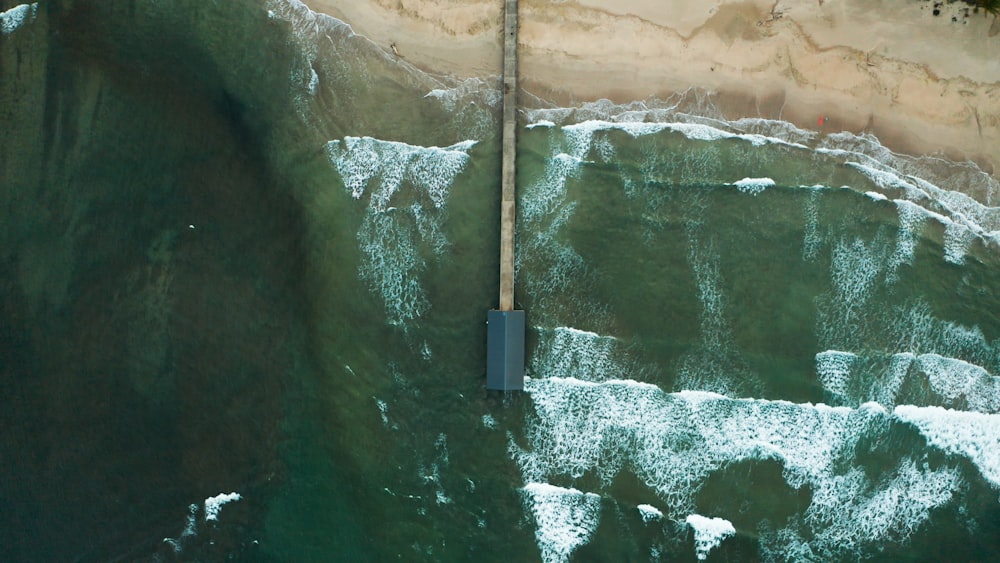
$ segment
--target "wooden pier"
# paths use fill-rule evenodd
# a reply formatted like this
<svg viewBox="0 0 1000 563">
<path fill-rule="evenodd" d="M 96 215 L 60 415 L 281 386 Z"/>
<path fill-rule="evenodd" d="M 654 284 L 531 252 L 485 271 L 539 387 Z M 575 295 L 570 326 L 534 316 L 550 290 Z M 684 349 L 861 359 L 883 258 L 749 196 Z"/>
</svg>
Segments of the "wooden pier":
<svg viewBox="0 0 1000 563">
<path fill-rule="evenodd" d="M 500 287 L 499 310 L 510 311 L 514 309 L 514 259 L 516 154 L 517 92 L 517 43 L 518 21 L 517 0 L 505 0 L 504 36 L 503 100 L 502 159 L 501 238 L 500 261 Z"/>
<path fill-rule="evenodd" d="M 517 45 L 518 17 L 517 0 L 505 0 L 504 31 L 502 160 L 501 182 L 502 186 L 501 203 L 501 222 L 499 308 L 488 312 L 487 349 L 487 389 L 506 391 L 523 390 L 524 366 L 525 321 L 524 311 L 514 310 L 514 256 L 516 181 L 517 71 Z"/>
</svg>

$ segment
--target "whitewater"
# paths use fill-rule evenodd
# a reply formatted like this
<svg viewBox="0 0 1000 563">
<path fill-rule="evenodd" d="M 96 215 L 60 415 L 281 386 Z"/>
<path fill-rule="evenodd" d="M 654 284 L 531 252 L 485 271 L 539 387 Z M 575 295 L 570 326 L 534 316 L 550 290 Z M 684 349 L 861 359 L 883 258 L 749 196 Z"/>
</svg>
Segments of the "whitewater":
<svg viewBox="0 0 1000 563">
<path fill-rule="evenodd" d="M 505 394 L 485 390 L 486 312 L 497 305 L 500 210 L 500 80 L 432 75 L 295 0 L 193 2 L 181 9 L 150 0 L 96 4 L 73 20 L 39 2 L 0 11 L 0 43 L 34 80 L 11 105 L 12 131 L 58 129 L 10 150 L 20 198 L 9 198 L 11 227 L 3 233 L 9 269 L 11 403 L 24 421 L 2 441 L 19 509 L 3 515 L 14 543 L 0 548 L 28 560 L 499 561 L 714 561 L 992 560 L 1000 551 L 1000 182 L 973 163 L 895 153 L 870 134 L 817 133 L 780 120 L 726 117 L 711 92 L 693 88 L 662 100 L 597 101 L 564 107 L 522 91 L 518 126 L 515 303 L 527 319 L 525 391 Z M 51 32 L 54 48 L 36 48 Z"/>
<path fill-rule="evenodd" d="M 518 494 L 542 561 L 570 561 L 580 552 L 614 554 L 616 540 L 645 559 L 707 558 L 721 550 L 740 560 L 752 553 L 766 560 L 847 560 L 908 551 L 914 536 L 932 537 L 940 519 L 954 518 L 974 537 L 997 502 L 1000 470 L 1000 354 L 996 318 L 987 312 L 999 293 L 995 273 L 1000 227 L 996 181 L 972 164 L 894 154 L 869 135 L 822 135 L 771 119 L 724 120 L 705 93 L 692 90 L 668 100 L 524 108 L 520 132 L 517 299 L 532 323 L 524 405 L 489 402 L 481 426 L 490 433 L 505 427 L 506 453 L 521 481 L 507 483 Z M 466 169 L 483 156 L 471 150 L 497 132 L 480 124 L 455 130 L 461 142 L 442 148 L 367 137 L 334 139 L 325 146 L 330 162 L 365 216 L 356 240 L 365 258 L 355 274 L 385 306 L 385 321 L 408 332 L 436 307 L 424 289 L 436 261 L 448 261 L 447 212 L 464 203 L 449 192 L 469 180 Z M 491 84 L 468 82 L 430 90 L 424 95 L 467 125 L 470 111 L 497 111 Z M 423 478 L 438 487 L 437 504 L 451 503 L 442 486 L 448 466 L 438 463 Z M 989 490 L 993 504 L 983 508 L 974 496 Z M 627 536 L 619 541 L 599 532 L 609 526 Z M 378 398 L 383 424 L 393 406 Z"/>
</svg>

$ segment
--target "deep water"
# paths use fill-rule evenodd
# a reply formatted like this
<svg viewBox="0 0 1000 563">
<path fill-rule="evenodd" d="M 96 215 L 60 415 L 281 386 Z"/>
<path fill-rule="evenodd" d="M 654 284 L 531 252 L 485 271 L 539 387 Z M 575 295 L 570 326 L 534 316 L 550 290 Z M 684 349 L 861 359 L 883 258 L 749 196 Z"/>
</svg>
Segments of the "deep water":
<svg viewBox="0 0 1000 563">
<path fill-rule="evenodd" d="M 519 129 L 516 303 L 529 323 L 526 392 L 506 395 L 484 391 L 486 310 L 496 306 L 499 217 L 498 82 L 435 77 L 392 57 L 332 18 L 315 16 L 296 1 L 100 2 L 62 0 L 21 5 L 0 1 L 0 191 L 3 203 L 0 235 L 0 561 L 431 561 L 816 560 L 990 560 L 1000 555 L 1000 345 L 997 181 L 971 164 L 893 154 L 869 136 L 815 134 L 778 121 L 723 119 L 706 93 L 691 90 L 668 100 L 558 108 L 527 95 Z"/>
</svg>

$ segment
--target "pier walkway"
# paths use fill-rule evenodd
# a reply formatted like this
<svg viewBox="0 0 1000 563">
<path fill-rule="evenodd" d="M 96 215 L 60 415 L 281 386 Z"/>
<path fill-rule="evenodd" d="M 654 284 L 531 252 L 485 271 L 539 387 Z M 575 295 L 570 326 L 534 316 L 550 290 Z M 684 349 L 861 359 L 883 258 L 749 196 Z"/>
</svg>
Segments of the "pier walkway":
<svg viewBox="0 0 1000 563">
<path fill-rule="evenodd" d="M 514 310 L 514 256 L 516 181 L 517 70 L 517 45 L 518 17 L 517 0 L 505 0 L 504 35 L 503 94 L 501 228 L 499 296 L 499 309 L 488 311 L 487 348 L 487 389 L 504 391 L 523 390 L 524 366 L 525 321 L 524 311 Z"/>
<path fill-rule="evenodd" d="M 499 311 L 513 311 L 515 202 L 517 95 L 517 39 L 518 23 L 517 0 L 505 0 L 503 91 L 502 168 L 501 178 L 502 186 L 501 211 L 500 291 Z"/>
</svg>

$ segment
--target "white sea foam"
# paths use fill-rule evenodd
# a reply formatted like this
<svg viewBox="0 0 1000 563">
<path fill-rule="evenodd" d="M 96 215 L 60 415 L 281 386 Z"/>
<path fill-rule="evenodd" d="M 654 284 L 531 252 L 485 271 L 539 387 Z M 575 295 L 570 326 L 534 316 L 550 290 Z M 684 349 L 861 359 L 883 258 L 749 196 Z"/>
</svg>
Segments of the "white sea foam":
<svg viewBox="0 0 1000 563">
<path fill-rule="evenodd" d="M 26 23 L 30 23 L 36 18 L 38 7 L 38 2 L 30 4 L 20 4 L 0 13 L 0 33 L 6 35 L 12 33 Z"/>
<path fill-rule="evenodd" d="M 671 130 L 682 134 L 689 139 L 693 140 L 710 141 L 714 141 L 736 137 L 735 134 L 711 126 L 695 123 L 678 123 L 672 125 Z M 750 141 L 756 146 L 764 145 L 763 137 L 757 136 L 752 138 L 756 142 Z"/>
<path fill-rule="evenodd" d="M 230 493 L 221 493 L 215 496 L 204 499 L 205 515 L 205 521 L 216 521 L 223 506 L 228 503 L 241 500 L 243 498 L 239 493 L 234 492 Z"/>
<path fill-rule="evenodd" d="M 874 162 L 870 165 L 848 160 L 845 164 L 859 171 L 879 187 L 888 190 L 901 190 L 906 200 L 924 209 L 927 217 L 931 217 L 944 225 L 945 231 L 943 247 L 945 260 L 955 264 L 963 264 L 970 245 L 978 237 L 987 238 L 994 241 L 1000 241 L 1000 209 L 988 207 L 959 192 L 945 190 L 921 178 L 914 176 L 908 176 L 904 179 L 894 171 L 886 170 L 886 166 Z M 908 213 L 915 213 L 911 208 Z"/>
<path fill-rule="evenodd" d="M 426 194 L 435 207 L 441 207 L 447 195 L 447 191 L 469 160 L 468 152 L 476 142 L 469 140 L 445 148 L 417 146 L 399 142 L 374 139 L 370 137 L 345 137 L 343 141 L 335 140 L 326 144 L 327 153 L 340 174 L 348 190 L 355 199 L 360 198 L 374 178 L 380 178 L 379 186 L 372 194 L 372 204 L 378 211 L 384 211 L 388 206 L 388 202 L 405 181 Z"/>
<path fill-rule="evenodd" d="M 608 487 L 618 473 L 626 468 L 659 495 L 674 520 L 694 512 L 694 499 L 710 475 L 729 465 L 745 461 L 775 460 L 782 464 L 784 481 L 794 490 L 807 485 L 814 494 L 796 534 L 809 538 L 809 549 L 840 559 L 873 542 L 902 541 L 928 518 L 932 509 L 949 501 L 962 482 L 956 468 L 921 468 L 904 459 L 886 482 L 869 480 L 861 469 L 844 474 L 842 468 L 853 465 L 859 439 L 880 440 L 896 420 L 881 407 L 869 403 L 857 409 L 754 399 L 732 399 L 704 392 L 666 393 L 654 386 L 631 381 L 586 382 L 570 378 L 527 379 L 525 389 L 535 404 L 535 413 L 526 427 L 528 443 L 525 449 L 512 443 L 511 451 L 527 482 L 544 482 L 554 478 L 578 478 L 592 474 Z"/>
<path fill-rule="evenodd" d="M 529 123 L 547 120 L 559 125 L 591 121 L 614 123 L 641 123 L 666 124 L 692 138 L 707 140 L 730 138 L 741 138 L 757 144 L 773 143 L 803 148 L 817 138 L 816 132 L 800 129 L 785 121 L 756 118 L 745 118 L 728 122 L 713 101 L 714 93 L 692 88 L 663 100 L 656 99 L 617 104 L 605 99 L 586 103 L 578 107 L 533 109 L 526 109 Z"/>
<path fill-rule="evenodd" d="M 425 97 L 438 99 L 447 111 L 461 111 L 462 104 L 482 105 L 491 108 L 499 108 L 502 101 L 502 91 L 493 81 L 476 78 L 467 78 L 448 88 L 436 88 L 427 93 Z"/>
<path fill-rule="evenodd" d="M 678 376 L 674 387 L 680 389 L 700 389 L 714 391 L 732 396 L 748 394 L 755 390 L 758 380 L 743 359 L 733 333 L 727 310 L 727 301 L 719 265 L 719 257 L 713 241 L 701 242 L 702 228 L 696 226 L 687 228 L 688 242 L 688 263 L 694 275 L 701 307 L 699 316 L 700 340 L 698 346 L 683 355 L 678 362 Z"/>
<path fill-rule="evenodd" d="M 315 96 L 318 90 L 319 85 L 320 81 L 319 76 L 314 69 L 310 67 L 310 77 L 309 82 L 307 88 L 308 93 L 312 96 Z"/>
<path fill-rule="evenodd" d="M 540 120 L 526 125 L 526 129 L 532 129 L 537 127 L 550 128 L 555 127 L 555 123 L 551 121 L 547 120 Z"/>
<path fill-rule="evenodd" d="M 359 245 L 365 259 L 359 267 L 359 276 L 368 283 L 373 292 L 381 296 L 385 307 L 387 319 L 391 324 L 403 324 L 422 315 L 430 307 L 419 279 L 426 268 L 426 263 L 419 251 L 417 234 L 398 218 L 370 209 L 358 234 Z"/>
<path fill-rule="evenodd" d="M 542 121 L 550 121 L 556 124 L 564 124 L 575 112 L 575 108 L 569 107 L 545 108 L 529 108 L 527 107 L 522 110 L 526 117 L 527 122 L 531 123 Z"/>
<path fill-rule="evenodd" d="M 484 427 L 490 430 L 496 429 L 497 425 L 497 422 L 493 416 L 489 414 L 484 414 L 482 417 L 482 423 Z"/>
<path fill-rule="evenodd" d="M 919 234 L 923 223 L 928 216 L 926 210 L 907 200 L 893 200 L 897 207 L 899 224 L 895 249 L 887 265 L 886 284 L 895 284 L 898 280 L 898 268 L 904 264 L 912 264 Z"/>
<path fill-rule="evenodd" d="M 442 469 L 447 469 L 450 464 L 450 460 L 447 445 L 447 438 L 446 434 L 440 433 L 434 443 L 435 457 L 433 461 L 427 465 L 422 465 L 419 469 L 419 475 L 423 482 L 434 488 L 435 500 L 437 505 L 451 504 L 452 498 L 446 494 L 441 476 Z"/>
<path fill-rule="evenodd" d="M 821 136 L 817 139 L 819 143 L 816 152 L 868 163 L 874 166 L 889 168 L 916 183 L 923 181 L 951 189 L 960 190 L 965 193 L 953 192 L 960 199 L 967 198 L 988 205 L 993 205 L 993 201 L 1000 188 L 1000 183 L 971 162 L 958 163 L 949 161 L 940 157 L 928 156 L 915 157 L 895 153 L 882 145 L 875 136 L 865 133 L 858 135 L 844 132 Z"/>
<path fill-rule="evenodd" d="M 935 407 L 920 407 L 909 405 L 900 405 L 893 412 L 894 416 L 915 426 L 931 445 L 950 453 L 968 458 L 977 468 L 985 479 L 995 488 L 1000 489 L 1000 415 L 958 411 Z"/>
<path fill-rule="evenodd" d="M 647 504 L 640 504 L 636 507 L 644 523 L 662 520 L 663 518 L 663 512 L 654 506 Z"/>
<path fill-rule="evenodd" d="M 547 230 L 535 231 L 535 235 L 523 242 L 516 267 L 517 274 L 532 299 L 535 318 L 541 323 L 552 323 L 557 319 L 573 316 L 575 322 L 584 323 L 597 329 L 604 329 L 608 318 L 607 307 L 587 302 L 587 293 L 594 283 L 594 275 L 581 256 L 568 244 L 553 238 L 575 208 L 575 204 L 569 204 L 561 209 Z"/>
<path fill-rule="evenodd" d="M 265 0 L 263 7 L 271 21 L 287 21 L 292 31 L 289 42 L 294 49 L 294 54 L 288 66 L 288 79 L 294 90 L 293 105 L 302 124 L 314 125 L 315 121 L 313 102 L 318 91 L 320 74 L 336 83 L 354 81 L 359 88 L 374 88 L 374 80 L 366 65 L 356 64 L 363 57 L 368 58 L 379 55 L 381 51 L 365 38 L 355 35 L 350 26 L 330 16 L 314 12 L 299 0 Z M 328 52 L 336 52 L 338 56 L 328 56 Z"/>
<path fill-rule="evenodd" d="M 996 239 L 1000 231 L 1000 208 L 987 206 L 974 199 L 969 195 L 960 191 L 943 189 L 918 176 L 909 176 L 910 181 L 937 203 L 949 217 L 972 230 L 980 236 Z M 959 184 L 962 188 L 972 190 L 973 186 L 965 184 Z"/>
<path fill-rule="evenodd" d="M 578 158 L 585 158 L 589 152 L 594 134 L 599 131 L 618 130 L 626 133 L 635 138 L 660 132 L 668 128 L 670 124 L 643 122 L 614 122 L 599 120 L 589 120 L 583 122 L 567 125 L 562 128 L 572 155 Z"/>
<path fill-rule="evenodd" d="M 757 134 L 751 134 L 733 133 L 707 125 L 698 123 L 669 123 L 668 126 L 670 130 L 680 133 L 692 140 L 714 141 L 724 139 L 737 139 L 748 142 L 754 146 L 761 146 L 769 144 L 774 144 L 792 146 L 798 148 L 806 149 L 806 146 L 774 137 Z"/>
<path fill-rule="evenodd" d="M 889 365 L 883 377 L 875 378 L 870 378 L 874 388 L 870 398 L 882 405 L 890 407 L 897 403 L 897 397 L 915 359 L 912 353 L 905 352 L 893 354 L 890 359 Z"/>
<path fill-rule="evenodd" d="M 603 162 L 614 165 L 618 170 L 626 196 L 632 199 L 642 198 L 649 206 L 658 206 L 663 196 L 662 186 L 671 182 L 671 175 L 678 165 L 679 154 L 672 152 L 664 151 L 659 143 L 648 141 L 641 141 L 637 143 L 642 155 L 640 163 L 641 183 L 635 182 L 633 175 L 622 163 L 617 154 L 617 149 L 608 137 L 603 136 L 594 144 Z"/>
<path fill-rule="evenodd" d="M 882 473 L 883 477 L 873 483 L 861 468 L 852 468 L 831 478 L 829 485 L 813 491 L 813 501 L 802 518 L 794 516 L 787 527 L 772 531 L 765 522 L 761 527 L 760 547 L 765 560 L 806 561 L 857 560 L 864 559 L 862 546 L 878 545 L 887 541 L 903 543 L 928 520 L 933 510 L 951 502 L 957 492 L 966 487 L 957 467 L 930 468 L 926 463 L 919 467 L 912 459 L 905 459 Z"/>
<path fill-rule="evenodd" d="M 376 398 L 376 404 L 379 411 L 380 417 L 384 426 L 388 427 L 389 423 L 387 412 L 388 409 L 387 404 L 385 401 Z"/>
<path fill-rule="evenodd" d="M 868 355 L 862 360 L 854 353 L 830 350 L 816 355 L 816 366 L 820 381 L 826 391 L 834 395 L 841 404 L 857 406 L 868 401 L 874 401 L 888 407 L 904 402 L 916 402 L 985 413 L 1000 413 L 1000 378 L 993 376 L 984 368 L 960 359 L 929 353 L 918 355 L 910 353 L 896 353 L 889 356 Z M 900 390 L 908 379 L 913 384 L 906 387 L 911 390 L 900 397 Z"/>
<path fill-rule="evenodd" d="M 666 107 L 658 100 L 651 103 L 637 101 L 621 104 L 617 104 L 606 99 L 601 99 L 590 102 L 586 102 L 577 107 L 548 107 L 533 109 L 526 109 L 529 121 L 537 121 L 541 119 L 551 120 L 560 125 L 573 121 L 579 122 L 591 120 L 622 121 L 666 121 L 669 115 L 673 115 L 677 106 L 668 102 Z"/>
<path fill-rule="evenodd" d="M 567 183 L 570 178 L 578 177 L 584 163 L 581 159 L 564 151 L 574 152 L 556 141 L 544 169 L 539 176 L 528 181 L 520 197 L 518 231 L 523 234 L 515 261 L 515 273 L 532 300 L 532 309 L 540 324 L 555 324 L 554 319 L 565 318 L 571 313 L 575 321 L 599 330 L 604 327 L 607 317 L 606 308 L 587 302 L 585 295 L 594 282 L 593 274 L 573 247 L 564 241 L 560 232 L 573 216 L 577 203 L 568 197 Z"/>
<path fill-rule="evenodd" d="M 873 240 L 867 241 L 861 237 L 842 237 L 833 244 L 830 266 L 831 291 L 817 298 L 817 334 L 820 346 L 830 349 L 853 351 L 864 349 L 872 337 L 869 326 L 873 319 L 868 303 L 872 299 L 877 281 L 882 274 L 890 252 L 889 239 L 880 232 Z"/>
<path fill-rule="evenodd" d="M 548 563 L 569 561 L 573 552 L 581 546 L 589 542 L 600 521 L 600 497 L 593 493 L 585 493 L 573 488 L 566 489 L 545 483 L 528 483 L 523 490 L 526 507 L 534 517 L 536 524 L 536 538 L 544 562 Z"/>
<path fill-rule="evenodd" d="M 736 530 L 730 521 L 717 517 L 709 518 L 696 514 L 689 514 L 684 521 L 694 530 L 695 552 L 698 560 L 705 560 L 711 550 L 717 547 L 727 538 L 735 534 Z"/>
<path fill-rule="evenodd" d="M 822 239 L 819 233 L 819 200 L 821 192 L 819 189 L 813 189 L 809 193 L 806 205 L 804 211 L 805 219 L 802 257 L 804 261 L 809 262 L 815 261 L 818 256 L 822 243 Z"/>
<path fill-rule="evenodd" d="M 436 100 L 449 115 L 454 129 L 472 138 L 483 139 L 495 134 L 498 121 L 496 116 L 502 102 L 502 89 L 498 79 L 467 78 L 449 87 L 432 89 L 424 97 Z"/>
<path fill-rule="evenodd" d="M 863 194 L 875 201 L 888 201 L 889 199 L 887 196 L 879 192 L 872 191 L 868 191 Z"/>
<path fill-rule="evenodd" d="M 917 357 L 918 364 L 926 375 L 932 389 L 941 399 L 947 407 L 962 408 L 983 413 L 997 413 L 1000 409 L 1000 378 L 992 376 L 984 368 L 959 359 L 949 358 L 936 354 L 924 354 Z"/>
<path fill-rule="evenodd" d="M 764 191 L 766 188 L 774 186 L 776 184 L 774 180 L 770 178 L 744 178 L 732 184 L 735 187 L 741 192 L 750 194 L 755 196 Z"/>
<path fill-rule="evenodd" d="M 358 273 L 383 300 L 390 324 L 403 324 L 422 315 L 431 306 L 424 295 L 420 278 L 427 265 L 422 245 L 435 255 L 442 255 L 449 243 L 442 232 L 443 212 L 450 187 L 468 163 L 468 152 L 476 141 L 465 141 L 445 148 L 417 146 L 367 137 L 347 137 L 342 140 L 329 141 L 326 146 L 327 153 L 352 197 L 359 200 L 366 193 L 370 194 L 365 219 L 358 233 L 359 246 L 365 258 Z"/>
<path fill-rule="evenodd" d="M 975 233 L 969 229 L 954 222 L 949 220 L 945 225 L 944 240 L 943 244 L 944 250 L 944 257 L 946 261 L 954 264 L 961 265 L 965 263 L 965 257 L 971 244 L 975 238 Z"/>
<path fill-rule="evenodd" d="M 880 188 L 885 189 L 897 189 L 901 190 L 909 197 L 919 198 L 924 195 L 917 187 L 903 179 L 895 173 L 870 165 L 852 161 L 847 161 L 846 165 L 857 170 L 867 177 Z M 850 153 L 843 153 L 846 156 Z"/>
<path fill-rule="evenodd" d="M 857 559 L 860 546 L 871 543 L 889 541 L 903 542 L 907 539 L 930 517 L 931 511 L 950 502 L 965 485 L 957 466 L 931 469 L 926 463 L 919 467 L 912 459 L 903 459 L 893 468 L 883 472 L 883 477 L 876 481 L 867 476 L 863 468 L 855 467 L 842 474 L 833 475 L 830 480 L 813 490 L 812 501 L 803 518 L 816 534 L 809 549 L 823 560 L 845 559 L 844 555 L 851 554 Z"/>
<path fill-rule="evenodd" d="M 618 130 L 626 133 L 635 138 L 658 133 L 667 130 L 678 133 L 691 140 L 710 141 L 733 139 L 744 141 L 754 146 L 761 146 L 769 144 L 785 145 L 803 149 L 808 148 L 803 145 L 778 138 L 755 134 L 734 133 L 702 123 L 669 122 L 587 120 L 562 127 L 574 156 L 584 159 L 590 150 L 594 133 L 598 131 Z"/>
<path fill-rule="evenodd" d="M 928 353 L 961 359 L 993 371 L 1000 369 L 1000 357 L 996 344 L 987 341 L 978 326 L 969 327 L 939 319 L 932 314 L 931 307 L 926 301 L 918 300 L 908 306 L 896 309 L 884 331 L 894 339 L 891 345 L 895 349 L 920 354 Z"/>
<path fill-rule="evenodd" d="M 941 399 L 954 387 L 953 372 L 937 373 L 937 385 L 917 358 L 924 354 L 951 354 L 969 361 L 993 355 L 980 332 L 931 317 L 915 300 L 893 308 L 875 307 L 883 293 L 897 296 L 898 269 L 912 261 L 926 219 L 959 226 L 956 235 L 977 232 L 946 208 L 940 207 L 919 180 L 868 165 L 880 190 L 866 195 L 873 200 L 897 199 L 899 230 L 880 225 L 874 238 L 846 235 L 826 237 L 835 227 L 820 226 L 821 189 L 814 189 L 807 200 L 803 259 L 816 262 L 829 238 L 831 291 L 817 300 L 822 310 L 817 331 L 822 348 L 816 359 L 819 379 L 836 400 L 850 406 L 830 406 L 735 398 L 702 391 L 666 393 L 654 386 L 622 379 L 631 371 L 613 339 L 567 328 L 540 329 L 536 361 L 526 388 L 536 408 L 529 417 L 523 445 L 511 439 L 511 452 L 526 482 L 598 482 L 608 487 L 622 471 L 632 472 L 658 495 L 670 519 L 682 519 L 694 509 L 698 491 L 712 474 L 738 462 L 778 461 L 790 489 L 808 487 L 813 499 L 806 511 L 782 524 L 781 537 L 801 543 L 801 551 L 820 561 L 846 559 L 881 542 L 902 542 L 963 487 L 960 471 L 951 465 L 930 467 L 904 455 L 877 478 L 867 474 L 855 457 L 867 447 L 884 447 L 887 433 L 901 422 L 879 405 L 893 406 L 914 388 L 929 388 Z M 705 171 L 694 166 L 689 177 L 679 170 L 691 164 L 666 156 L 658 138 L 640 138 L 671 131 L 699 140 L 740 139 L 755 147 L 772 142 L 766 135 L 746 136 L 704 123 L 649 122 L 649 114 L 639 110 L 617 113 L 614 121 L 591 120 L 563 126 L 547 136 L 553 150 L 544 174 L 529 186 L 526 236 L 531 259 L 518 275 L 528 277 L 532 295 L 536 284 L 567 290 L 549 292 L 566 302 L 585 264 L 578 253 L 555 237 L 575 211 L 565 185 L 593 165 L 614 165 L 620 157 L 615 145 L 623 134 L 635 137 L 642 157 L 637 168 L 622 174 L 624 191 L 631 200 L 649 201 L 647 185 L 686 184 L 676 178 L 705 179 Z M 725 288 L 711 240 L 699 228 L 690 228 L 690 262 L 702 308 L 703 343 L 715 345 L 735 343 L 725 317 Z M 752 150 L 747 147 L 696 143 L 707 167 L 724 151 Z M 735 346 L 703 346 L 716 359 Z M 552 315 L 545 324 L 554 326 L 576 317 Z M 540 114 L 549 128 L 566 121 Z M 743 182 L 751 193 L 759 193 L 752 177 Z M 586 181 L 570 184 L 573 191 L 587 189 Z M 965 257 L 968 244 L 948 255 Z M 840 218 L 832 213 L 824 218 L 833 225 Z M 946 233 L 946 242 L 960 239 Z M 856 158 L 844 150 L 843 159 Z"/>
<path fill-rule="evenodd" d="M 613 378 L 620 378 L 625 370 L 616 358 L 617 341 L 614 337 L 601 335 L 568 327 L 557 327 L 553 329 L 538 328 L 539 341 L 531 360 L 531 373 L 543 376 L 571 376 L 590 381 L 600 381 Z"/>
<path fill-rule="evenodd" d="M 821 383 L 827 391 L 842 399 L 848 396 L 848 387 L 851 377 L 851 369 L 857 358 L 854 353 L 830 350 L 816 354 L 816 369 Z"/>
<path fill-rule="evenodd" d="M 738 400 L 704 392 L 665 394 L 657 386 L 626 380 L 591 383 L 569 378 L 552 378 L 527 381 L 526 389 L 534 401 L 540 422 L 533 433 L 536 449 L 525 452 L 526 480 L 539 480 L 555 474 L 579 478 L 589 471 L 596 471 L 608 484 L 626 461 L 666 500 L 674 513 L 689 508 L 694 493 L 689 484 L 700 482 L 724 463 L 746 459 L 784 458 L 786 477 L 797 485 L 819 478 L 850 427 L 863 426 L 865 417 L 850 409 L 808 405 L 801 406 L 781 401 Z"/>
<path fill-rule="evenodd" d="M 175 554 L 179 554 L 183 549 L 188 539 L 197 535 L 197 514 L 200 508 L 198 504 L 190 504 L 188 507 L 188 514 L 186 518 L 186 524 L 180 535 L 176 538 L 163 538 L 163 542 L 170 545 Z"/>
<path fill-rule="evenodd" d="M 845 164 L 859 171 L 882 189 L 901 189 L 906 199 L 924 209 L 928 216 L 934 218 L 946 226 L 956 224 L 953 228 L 971 231 L 971 236 L 980 236 L 995 238 L 1000 227 L 1000 208 L 985 206 L 962 192 L 943 189 L 918 176 L 909 175 L 904 178 L 895 170 L 887 169 L 887 165 L 872 160 L 871 165 L 848 160 Z M 970 236 L 964 233 L 963 237 Z"/>
<path fill-rule="evenodd" d="M 882 268 L 882 262 L 881 258 L 884 250 L 877 240 L 868 243 L 859 237 L 850 242 L 846 239 L 838 242 L 834 247 L 831 268 L 832 283 L 842 305 L 858 308 L 863 307 L 870 297 L 875 280 Z"/>
<path fill-rule="evenodd" d="M 714 401 L 728 399 L 725 395 L 709 391 L 699 390 L 683 390 L 672 394 L 683 399 L 694 407 L 698 406 L 700 403 L 708 401 Z"/>
<path fill-rule="evenodd" d="M 566 195 L 566 181 L 572 177 L 578 177 L 580 167 L 583 161 L 579 158 L 563 153 L 558 153 L 547 162 L 542 178 L 528 185 L 522 198 L 521 209 L 523 220 L 529 224 L 533 224 L 554 213 L 558 206 L 565 203 Z"/>
</svg>

